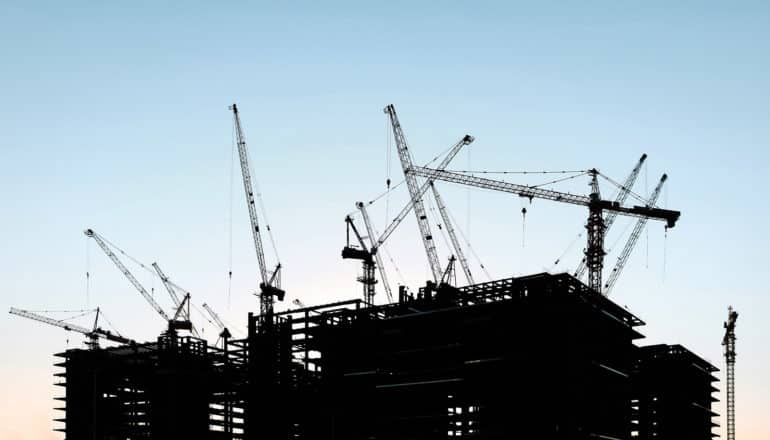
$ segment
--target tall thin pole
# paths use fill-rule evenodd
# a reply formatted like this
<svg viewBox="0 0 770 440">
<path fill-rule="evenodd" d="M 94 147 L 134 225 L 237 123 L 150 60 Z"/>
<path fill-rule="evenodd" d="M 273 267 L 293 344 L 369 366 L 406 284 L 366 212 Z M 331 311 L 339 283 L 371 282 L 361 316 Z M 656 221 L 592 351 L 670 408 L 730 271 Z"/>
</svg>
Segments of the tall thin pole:
<svg viewBox="0 0 770 440">
<path fill-rule="evenodd" d="M 723 324 L 726 329 L 722 344 L 725 348 L 726 372 L 726 418 L 727 440 L 735 440 L 735 366 L 736 356 L 735 345 L 736 341 L 735 330 L 738 314 L 732 307 L 728 307 L 728 320 Z"/>
</svg>

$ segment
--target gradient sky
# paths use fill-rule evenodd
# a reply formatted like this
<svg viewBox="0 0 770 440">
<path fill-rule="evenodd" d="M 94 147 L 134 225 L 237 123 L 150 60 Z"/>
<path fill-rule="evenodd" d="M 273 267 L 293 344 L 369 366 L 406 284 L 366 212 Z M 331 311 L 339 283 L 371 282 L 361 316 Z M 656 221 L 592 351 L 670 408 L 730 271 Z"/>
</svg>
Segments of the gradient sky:
<svg viewBox="0 0 770 440">
<path fill-rule="evenodd" d="M 357 200 L 370 200 L 385 189 L 385 179 L 401 180 L 398 158 L 389 149 L 384 105 L 394 102 L 418 163 L 425 163 L 468 132 L 477 139 L 449 168 L 500 170 L 568 170 L 595 167 L 621 181 L 642 152 L 650 156 L 635 191 L 644 195 L 664 171 L 671 177 L 659 205 L 683 211 L 681 222 L 665 237 L 662 225 L 650 223 L 612 296 L 647 322 L 645 343 L 681 343 L 721 368 L 721 326 L 730 303 L 738 309 L 737 434 L 743 440 L 770 439 L 770 356 L 767 284 L 770 151 L 770 7 L 767 2 L 537 2 L 537 6 L 508 2 L 350 2 L 285 2 L 280 8 L 255 2 L 37 2 L 4 0 L 0 6 L 0 206 L 2 305 L 38 310 L 103 307 L 109 320 L 124 334 L 142 341 L 156 337 L 165 325 L 81 230 L 90 226 L 144 262 L 158 261 L 172 279 L 191 290 L 198 305 L 207 301 L 229 322 L 242 329 L 247 311 L 256 309 L 256 265 L 237 167 L 233 173 L 231 102 L 238 103 L 284 270 L 284 285 L 290 298 L 310 304 L 360 295 L 357 262 L 341 260 L 345 217 Z M 585 222 L 585 209 L 542 201 L 526 204 L 517 197 L 440 185 L 453 216 L 494 279 L 533 272 L 574 270 L 583 242 L 571 246 Z M 0 321 L 4 345 L 0 355 L 0 437 L 4 439 L 57 439 L 54 422 L 53 353 L 83 344 L 79 335 L 8 315 Z M 399 271 L 388 261 L 391 282 L 418 288 L 429 273 L 413 217 L 407 219 L 388 244 Z M 406 200 L 403 186 L 370 208 L 379 230 Z M 631 220 L 619 219 L 607 247 L 620 247 Z M 136 276 L 169 305 L 160 283 L 138 268 Z M 585 179 L 552 188 L 588 193 Z M 229 296 L 227 276 L 231 257 L 234 276 Z M 510 181 L 539 184 L 544 178 L 518 179 Z M 486 280 L 474 260 L 477 279 Z M 439 238 L 442 261 L 448 255 Z M 200 323 L 212 337 L 215 329 Z M 528 208 L 525 224 L 519 211 Z"/>
</svg>

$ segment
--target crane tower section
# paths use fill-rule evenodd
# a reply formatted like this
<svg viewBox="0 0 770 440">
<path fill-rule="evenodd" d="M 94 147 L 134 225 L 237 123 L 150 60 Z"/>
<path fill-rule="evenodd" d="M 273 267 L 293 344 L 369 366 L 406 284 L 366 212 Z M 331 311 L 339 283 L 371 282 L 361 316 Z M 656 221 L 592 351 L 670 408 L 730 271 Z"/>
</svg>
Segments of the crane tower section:
<svg viewBox="0 0 770 440">
<path fill-rule="evenodd" d="M 735 328 L 738 316 L 738 312 L 731 307 L 728 307 L 728 320 L 724 323 L 725 333 L 722 344 L 725 347 L 724 352 L 726 363 L 726 418 L 727 440 L 735 440 L 735 375 L 734 370 L 736 359 L 735 343 L 736 344 Z"/>
<path fill-rule="evenodd" d="M 253 184 L 248 159 L 248 152 L 245 138 L 236 104 L 230 107 L 233 113 L 238 150 L 247 205 L 261 279 L 260 285 L 260 313 L 264 318 L 273 314 L 274 296 L 283 301 L 285 293 L 279 286 L 281 265 L 279 262 L 272 274 L 268 275 L 260 229 L 255 202 Z"/>
</svg>

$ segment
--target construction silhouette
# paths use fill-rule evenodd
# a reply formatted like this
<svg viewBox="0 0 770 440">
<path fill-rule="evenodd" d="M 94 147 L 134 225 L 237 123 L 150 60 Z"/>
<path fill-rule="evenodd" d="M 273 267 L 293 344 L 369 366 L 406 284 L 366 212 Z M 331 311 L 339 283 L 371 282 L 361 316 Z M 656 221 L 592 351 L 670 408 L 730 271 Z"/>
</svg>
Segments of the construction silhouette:
<svg viewBox="0 0 770 440">
<path fill-rule="evenodd" d="M 249 154 L 238 106 L 231 106 L 245 197 L 257 259 L 259 313 L 246 316 L 247 336 L 234 339 L 229 326 L 206 302 L 202 306 L 220 336 L 213 346 L 200 336 L 191 318 L 192 295 L 172 281 L 156 263 L 142 266 L 163 282 L 175 309 L 167 313 L 117 256 L 127 253 L 91 229 L 85 230 L 164 322 L 156 340 L 140 343 L 98 326 L 99 309 L 92 329 L 15 308 L 10 313 L 82 333 L 88 338 L 88 347 L 58 353 L 58 384 L 63 390 L 59 431 L 68 439 L 223 439 L 394 440 L 473 439 L 712 439 L 716 367 L 681 345 L 641 345 L 643 320 L 608 297 L 649 220 L 662 221 L 668 229 L 676 225 L 681 213 L 656 206 L 666 174 L 647 198 L 636 195 L 632 188 L 648 155 L 641 156 L 621 184 L 594 168 L 567 173 L 566 179 L 587 177 L 592 191 L 586 195 L 480 177 L 478 172 L 447 170 L 452 159 L 475 139 L 464 134 L 434 166 L 417 166 L 393 104 L 385 107 L 408 193 L 408 202 L 379 235 L 367 209 L 372 202 L 359 202 L 344 219 L 347 232 L 341 258 L 362 261 L 362 297 L 307 307 L 298 297 L 290 302 L 294 308 L 277 310 L 287 293 L 281 289 L 282 266 L 276 252 L 274 269 L 269 270 L 261 235 L 266 231 L 275 251 L 272 233 L 249 163 Z M 574 273 L 544 273 L 477 282 L 471 257 L 479 258 L 456 224 L 438 186 L 443 182 L 586 207 L 588 211 L 584 254 Z M 382 256 L 386 242 L 410 212 L 414 212 L 431 277 L 414 291 L 400 285 L 394 295 Z M 603 279 L 605 236 L 619 215 L 637 219 L 608 279 Z M 726 333 L 728 440 L 734 439 L 735 312 L 731 308 Z M 447 264 L 442 265 L 433 231 L 446 234 Z M 599 178 L 612 182 L 618 194 L 609 200 L 602 197 Z M 118 345 L 99 347 L 99 337 Z M 398 188 L 387 179 L 387 192 Z M 378 285 L 386 296 L 378 302 Z"/>
</svg>

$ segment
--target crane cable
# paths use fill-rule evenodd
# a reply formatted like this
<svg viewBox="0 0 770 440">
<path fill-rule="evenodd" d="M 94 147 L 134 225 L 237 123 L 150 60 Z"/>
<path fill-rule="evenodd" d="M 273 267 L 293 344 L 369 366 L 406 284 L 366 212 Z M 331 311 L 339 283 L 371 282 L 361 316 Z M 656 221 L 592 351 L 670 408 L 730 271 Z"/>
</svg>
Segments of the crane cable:
<svg viewBox="0 0 770 440">
<path fill-rule="evenodd" d="M 580 232 L 570 243 L 563 253 L 557 258 L 549 269 L 548 272 L 550 272 L 555 269 L 555 268 L 561 261 L 566 255 L 582 237 L 584 232 Z"/>
<path fill-rule="evenodd" d="M 156 278 L 160 278 L 160 275 L 148 266 L 129 254 L 119 247 L 110 241 L 105 237 L 99 233 L 99 237 L 106 243 L 115 250 L 119 252 L 138 266 L 151 274 Z M 169 280 L 168 282 L 175 288 L 187 294 L 189 291 L 183 287 Z"/>
<path fill-rule="evenodd" d="M 278 264 L 280 264 L 280 257 L 278 253 L 269 219 L 267 215 L 258 180 L 254 176 L 258 175 L 254 171 L 253 162 L 250 150 L 246 148 L 246 153 L 248 157 L 248 161 L 249 171 L 252 175 L 252 179 L 253 188 L 251 188 L 256 196 L 265 225 L 265 229 L 267 230 L 269 239 L 276 259 Z M 266 282 L 268 280 L 262 280 Z M 233 124 L 235 124 L 234 120 Z"/>
<path fill-rule="evenodd" d="M 108 325 L 118 336 L 123 337 L 123 336 L 112 323 L 108 318 L 104 312 L 100 310 L 100 314 L 102 318 L 106 321 Z"/>
<path fill-rule="evenodd" d="M 466 225 L 467 237 L 471 237 L 471 212 L 472 194 L 471 187 L 466 188 Z M 470 148 L 466 151 L 467 164 L 467 168 L 472 170 L 472 152 Z M 475 173 L 470 173 L 472 177 Z"/>
<path fill-rule="evenodd" d="M 376 196 L 372 199 L 367 202 L 367 206 L 373 205 L 373 204 L 393 191 L 406 182 L 407 180 L 403 179 L 394 185 L 393 186 L 392 181 L 389 189 L 383 192 Z M 433 163 L 443 156 L 455 146 L 451 146 L 438 154 L 434 157 L 428 162 L 423 165 L 423 167 L 429 167 Z M 347 216 L 354 217 L 360 212 L 356 209 L 348 213 Z"/>
<path fill-rule="evenodd" d="M 229 205 L 228 228 L 227 232 L 228 236 L 228 267 L 227 294 L 227 305 L 229 311 L 231 302 L 233 264 L 233 216 L 234 182 L 234 173 L 236 145 L 235 136 L 235 124 L 233 124 L 231 131 L 231 149 L 229 183 Z"/>
<path fill-rule="evenodd" d="M 383 242 L 378 248 L 379 250 L 383 250 L 388 258 L 403 284 L 406 284 L 404 277 L 388 250 L 387 246 Z M 371 226 L 375 235 L 379 236 L 379 233 L 374 225 Z M 375 239 L 377 238 L 369 237 L 370 242 L 373 246 Z"/>
<path fill-rule="evenodd" d="M 88 237 L 84 237 L 86 241 L 86 273 L 85 271 L 86 284 L 85 288 L 86 294 L 86 305 L 89 306 L 90 304 L 90 245 L 91 239 L 90 241 Z"/>
<path fill-rule="evenodd" d="M 387 224 L 389 217 L 390 196 L 391 176 L 391 162 L 392 152 L 391 148 L 392 144 L 392 134 L 390 128 L 390 124 L 387 120 L 385 123 L 386 125 L 385 129 L 386 133 L 385 155 L 386 167 L 386 193 L 387 195 L 385 203 L 385 224 Z"/>
<path fill-rule="evenodd" d="M 394 269 L 402 283 L 402 284 L 406 284 L 406 280 L 389 251 L 386 245 L 384 244 L 377 249 L 380 249 L 384 251 L 388 259 L 392 265 Z"/>
<path fill-rule="evenodd" d="M 88 313 L 94 312 L 97 310 L 95 309 L 89 309 L 67 310 L 52 310 L 48 309 L 50 310 L 25 310 L 25 311 L 33 313 L 83 313 L 87 314 Z M 66 318 L 69 319 L 73 319 L 71 318 Z"/>
<path fill-rule="evenodd" d="M 526 222 L 526 218 L 527 210 L 525 206 L 521 208 L 522 218 L 522 248 L 526 247 L 525 246 Z"/>
<path fill-rule="evenodd" d="M 649 228 L 645 228 L 646 243 L 645 260 L 645 269 L 649 269 Z M 644 165 L 645 177 L 645 196 L 648 200 L 650 196 L 649 190 L 648 179 L 648 169 L 646 161 Z"/>
<path fill-rule="evenodd" d="M 667 246 L 668 228 L 667 224 L 664 227 L 664 232 L 663 255 L 663 281 L 665 281 L 667 265 Z M 668 207 L 668 186 L 663 187 L 664 195 L 664 208 Z"/>
<path fill-rule="evenodd" d="M 528 186 L 531 188 L 537 188 L 545 186 L 551 185 L 580 177 L 589 174 L 586 172 L 579 172 L 581 173 L 575 175 L 562 178 L 539 184 Z"/>
<path fill-rule="evenodd" d="M 201 310 L 198 306 L 191 302 L 190 304 L 192 307 L 203 319 L 214 327 L 219 328 L 218 324 L 213 321 L 208 315 Z M 237 328 L 232 326 L 225 320 L 221 316 L 219 317 L 229 330 L 236 332 L 240 335 L 244 335 L 243 331 Z"/>
<path fill-rule="evenodd" d="M 92 310 L 87 310 L 82 313 L 77 314 L 73 316 L 60 319 L 56 321 L 63 322 L 67 322 L 96 312 L 95 308 Z"/>
<path fill-rule="evenodd" d="M 445 227 L 440 220 L 440 214 L 438 218 L 436 212 L 437 210 L 434 199 L 431 197 L 427 197 L 429 201 L 429 211 L 433 221 L 434 221 L 440 232 L 445 245 L 452 255 L 454 251 L 449 241 Z"/>
<path fill-rule="evenodd" d="M 611 178 L 599 172 L 598 175 L 602 177 L 609 182 L 614 185 L 619 189 L 627 191 L 627 193 L 639 201 L 646 207 L 649 201 L 643 197 L 637 194 L 629 188 L 624 188 L 624 186 Z"/>
<path fill-rule="evenodd" d="M 496 171 L 474 170 L 447 170 L 445 171 L 457 173 L 480 174 L 520 174 L 524 175 L 531 174 L 559 174 L 582 173 L 587 173 L 587 170 L 568 170 L 546 171 Z"/>
<path fill-rule="evenodd" d="M 631 220 L 625 223 L 627 223 L 621 234 L 618 235 L 615 240 L 611 246 L 605 249 L 607 254 L 611 253 L 614 248 L 615 250 L 615 248 L 620 240 L 620 239 L 624 237 L 631 226 L 632 225 L 636 224 L 636 220 L 635 222 L 634 219 L 629 219 Z"/>
<path fill-rule="evenodd" d="M 463 234 L 462 228 L 455 228 L 460 234 L 466 247 L 471 253 L 474 257 L 479 266 L 485 274 L 489 281 L 493 281 L 491 276 L 484 265 L 481 261 L 471 244 L 464 233 Z M 457 226 L 457 222 L 449 209 L 447 207 L 447 212 L 452 222 Z"/>
</svg>

